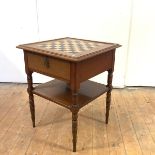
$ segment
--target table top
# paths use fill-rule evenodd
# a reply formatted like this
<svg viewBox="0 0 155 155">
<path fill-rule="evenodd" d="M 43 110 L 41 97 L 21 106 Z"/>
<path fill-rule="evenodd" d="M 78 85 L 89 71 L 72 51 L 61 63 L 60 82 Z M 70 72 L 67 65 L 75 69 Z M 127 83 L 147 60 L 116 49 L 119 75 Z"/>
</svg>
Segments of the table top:
<svg viewBox="0 0 155 155">
<path fill-rule="evenodd" d="M 88 40 L 73 38 L 65 37 L 67 38 L 63 38 L 45 41 L 38 42 L 20 45 L 16 47 L 18 48 L 36 53 L 38 53 L 46 55 L 55 57 L 72 61 L 80 61 L 94 56 L 102 53 L 107 52 L 121 46 L 119 44 L 102 42 Z"/>
</svg>

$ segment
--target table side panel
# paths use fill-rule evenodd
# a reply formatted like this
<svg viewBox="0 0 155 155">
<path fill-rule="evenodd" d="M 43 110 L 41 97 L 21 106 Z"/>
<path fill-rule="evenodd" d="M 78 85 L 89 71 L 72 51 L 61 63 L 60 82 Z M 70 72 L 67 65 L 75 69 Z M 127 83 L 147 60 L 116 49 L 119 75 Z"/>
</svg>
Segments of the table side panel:
<svg viewBox="0 0 155 155">
<path fill-rule="evenodd" d="M 31 53 L 27 53 L 28 61 L 28 68 L 33 71 L 44 74 L 45 75 L 51 76 L 55 78 L 62 79 L 68 81 L 70 80 L 70 62 L 63 60 L 51 57 L 48 57 L 43 55 Z M 46 58 L 47 60 L 48 66 L 46 66 L 45 61 Z"/>
<path fill-rule="evenodd" d="M 78 63 L 78 73 L 79 81 L 81 82 L 93 77 L 101 73 L 110 69 L 113 69 L 114 65 L 114 62 L 115 50 L 114 50 L 101 54 L 89 59 L 87 59 Z"/>
</svg>

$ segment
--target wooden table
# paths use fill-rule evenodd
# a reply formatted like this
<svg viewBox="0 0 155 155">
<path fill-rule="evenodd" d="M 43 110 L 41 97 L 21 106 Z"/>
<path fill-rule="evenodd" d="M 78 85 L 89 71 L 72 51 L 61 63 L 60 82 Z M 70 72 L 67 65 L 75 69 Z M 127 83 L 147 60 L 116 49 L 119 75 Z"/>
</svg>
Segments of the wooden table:
<svg viewBox="0 0 155 155">
<path fill-rule="evenodd" d="M 52 40 L 21 45 L 17 46 L 17 48 L 23 49 L 24 52 L 25 68 L 27 76 L 28 86 L 29 102 L 33 127 L 35 127 L 35 110 L 34 99 L 33 94 L 40 96 L 67 108 L 72 112 L 72 124 L 73 146 L 73 152 L 76 152 L 77 132 L 77 125 L 78 113 L 81 108 L 101 95 L 107 91 L 106 102 L 106 123 L 108 123 L 109 112 L 111 99 L 112 82 L 112 78 L 114 69 L 115 51 L 116 48 L 120 47 L 120 45 L 111 43 L 100 42 L 80 39 L 72 38 L 68 38 L 63 38 Z M 32 72 L 37 72 L 55 78 L 55 80 L 33 87 Z M 107 70 L 108 72 L 108 76 L 107 85 L 100 84 L 89 80 L 88 79 Z"/>
</svg>

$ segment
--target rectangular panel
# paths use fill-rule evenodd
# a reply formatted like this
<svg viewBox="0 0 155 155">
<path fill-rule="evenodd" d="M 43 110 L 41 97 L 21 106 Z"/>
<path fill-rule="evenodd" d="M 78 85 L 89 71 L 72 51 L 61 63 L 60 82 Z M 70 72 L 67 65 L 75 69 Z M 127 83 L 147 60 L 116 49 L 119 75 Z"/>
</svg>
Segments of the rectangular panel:
<svg viewBox="0 0 155 155">
<path fill-rule="evenodd" d="M 93 77 L 96 76 L 96 75 L 101 73 L 110 69 L 113 69 L 115 52 L 114 51 L 114 50 L 107 52 L 96 56 L 92 58 L 82 61 L 78 64 L 78 69 L 79 81 L 81 82 Z"/>
<path fill-rule="evenodd" d="M 66 83 L 58 80 L 52 80 L 52 81 L 36 86 L 33 91 L 34 94 L 38 95 L 47 99 L 63 106 L 67 108 L 71 109 L 73 104 L 73 99 L 71 90 L 69 89 L 68 88 Z M 81 82 L 81 86 L 79 90 L 78 99 L 78 108 L 80 108 L 84 106 L 101 95 L 108 91 L 108 87 L 105 86 L 105 85 L 94 82 L 88 80 L 82 83 Z"/>
<path fill-rule="evenodd" d="M 45 75 L 51 76 L 56 78 L 65 80 L 69 81 L 70 77 L 70 63 L 66 61 L 59 59 L 55 58 L 42 55 L 30 53 L 27 53 L 28 57 L 28 66 L 30 69 L 31 70 L 35 71 L 39 73 L 41 73 Z"/>
</svg>

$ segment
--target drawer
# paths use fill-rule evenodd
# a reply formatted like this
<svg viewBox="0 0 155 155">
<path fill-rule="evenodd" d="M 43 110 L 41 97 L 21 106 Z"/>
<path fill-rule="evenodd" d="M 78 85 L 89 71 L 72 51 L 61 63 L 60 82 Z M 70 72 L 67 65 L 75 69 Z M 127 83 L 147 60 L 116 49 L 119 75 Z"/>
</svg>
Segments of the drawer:
<svg viewBox="0 0 155 155">
<path fill-rule="evenodd" d="M 28 61 L 28 66 L 30 70 L 50 76 L 56 78 L 65 80 L 69 81 L 70 79 L 70 63 L 64 60 L 59 59 L 55 58 L 42 55 L 35 54 L 31 53 L 27 53 Z"/>
</svg>

